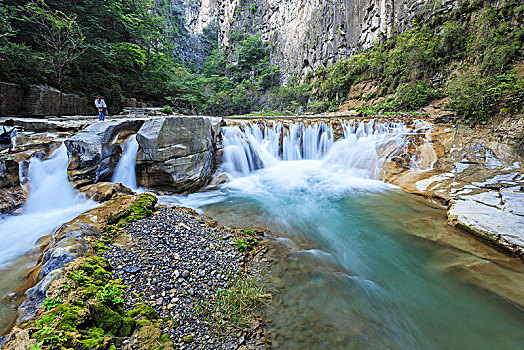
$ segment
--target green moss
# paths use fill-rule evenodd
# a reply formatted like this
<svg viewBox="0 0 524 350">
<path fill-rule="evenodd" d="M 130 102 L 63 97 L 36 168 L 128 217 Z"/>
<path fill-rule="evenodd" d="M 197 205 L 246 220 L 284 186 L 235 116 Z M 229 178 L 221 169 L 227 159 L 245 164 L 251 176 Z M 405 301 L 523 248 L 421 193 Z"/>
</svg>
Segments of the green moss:
<svg viewBox="0 0 524 350">
<path fill-rule="evenodd" d="M 136 345 L 137 349 L 173 348 L 173 344 L 166 337 L 162 337 L 163 320 L 159 319 L 157 312 L 146 304 L 140 303 L 133 309 L 126 312 L 124 308 L 124 297 L 127 287 L 119 280 L 114 280 L 111 273 L 112 269 L 109 261 L 99 256 L 93 255 L 75 263 L 67 269 L 65 283 L 60 288 L 60 299 L 46 299 L 44 305 L 34 319 L 22 326 L 30 331 L 31 337 L 39 341 L 41 348 L 50 349 L 66 349 L 97 350 L 116 349 L 125 338 L 132 336 L 138 328 L 139 340 Z M 123 215 L 119 214 L 112 219 L 113 225 L 117 224 L 121 226 L 133 220 L 143 218 L 151 213 L 156 201 L 154 196 L 146 195 L 141 197 Z M 99 252 L 103 245 L 97 243 L 96 247 Z"/>
<path fill-rule="evenodd" d="M 119 332 L 121 337 L 130 337 L 137 325 L 137 321 L 135 319 L 128 317 L 127 317 L 122 320 L 122 325 Z"/>
<path fill-rule="evenodd" d="M 145 218 L 152 214 L 154 208 L 157 202 L 157 198 L 153 195 L 149 194 L 145 194 L 140 196 L 138 200 L 128 209 L 108 218 L 106 227 L 104 229 L 104 235 L 106 239 L 110 240 L 121 233 L 121 229 L 135 220 L 140 220 Z"/>
<path fill-rule="evenodd" d="M 135 304 L 135 308 L 126 312 L 127 316 L 130 317 L 138 319 L 142 319 L 153 320 L 158 318 L 158 312 L 146 304 L 144 303 L 140 303 L 136 305 Z"/>
<path fill-rule="evenodd" d="M 76 332 L 78 327 L 82 327 L 84 323 L 88 320 L 90 312 L 86 307 L 73 306 L 69 303 L 65 303 L 58 307 L 55 311 L 59 317 L 59 321 L 56 327 L 59 330 L 67 331 L 72 332 Z"/>
<path fill-rule="evenodd" d="M 110 340 L 110 337 L 107 337 L 103 329 L 94 327 L 96 328 L 91 328 L 87 330 L 86 334 L 78 341 L 82 344 L 88 349 L 106 348 Z"/>
<path fill-rule="evenodd" d="M 114 336 L 122 337 L 129 336 L 136 324 L 133 319 L 125 318 L 124 320 L 124 316 L 118 312 L 100 303 L 92 306 L 96 311 L 95 316 L 96 324 L 105 331 L 105 332 Z"/>
<path fill-rule="evenodd" d="M 187 343 L 192 343 L 194 340 L 194 335 L 190 334 L 192 335 L 188 335 L 184 336 L 181 338 L 182 342 Z"/>
<path fill-rule="evenodd" d="M 102 242 L 96 242 L 96 250 L 98 254 L 102 254 L 110 249 Z"/>
</svg>

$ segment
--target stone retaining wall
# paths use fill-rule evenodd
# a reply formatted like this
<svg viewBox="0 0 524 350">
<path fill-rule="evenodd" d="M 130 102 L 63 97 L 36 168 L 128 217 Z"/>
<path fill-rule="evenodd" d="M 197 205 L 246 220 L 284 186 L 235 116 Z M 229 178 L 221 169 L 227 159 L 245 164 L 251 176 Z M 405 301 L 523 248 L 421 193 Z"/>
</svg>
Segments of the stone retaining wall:
<svg viewBox="0 0 524 350">
<path fill-rule="evenodd" d="M 50 87 L 38 85 L 31 85 L 27 88 L 19 85 L 0 82 L 0 116 L 51 116 L 60 114 L 60 91 Z M 90 108 L 87 97 L 74 94 L 63 94 L 61 115 L 84 115 L 95 114 L 94 107 Z"/>
</svg>

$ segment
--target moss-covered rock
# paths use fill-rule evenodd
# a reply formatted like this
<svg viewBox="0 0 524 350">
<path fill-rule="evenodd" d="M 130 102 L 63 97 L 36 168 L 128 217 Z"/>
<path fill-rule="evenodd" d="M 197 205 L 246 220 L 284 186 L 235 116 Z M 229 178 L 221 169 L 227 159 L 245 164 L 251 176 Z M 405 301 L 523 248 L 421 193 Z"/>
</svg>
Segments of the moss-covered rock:
<svg viewBox="0 0 524 350">
<path fill-rule="evenodd" d="M 107 224 L 104 230 L 104 237 L 109 240 L 120 234 L 122 228 L 133 221 L 143 219 L 152 214 L 154 208 L 157 202 L 157 198 L 153 195 L 149 194 L 145 194 L 140 196 L 138 200 L 129 208 L 115 215 L 109 216 L 107 219 Z"/>
<path fill-rule="evenodd" d="M 50 293 L 55 298 L 47 298 L 33 319 L 24 325 L 24 329 L 41 349 L 63 349 L 100 350 L 115 349 L 127 337 L 136 349 L 173 349 L 173 344 L 167 335 L 163 334 L 164 322 L 155 310 L 142 302 L 130 310 L 124 310 L 124 294 L 128 287 L 119 280 L 114 280 L 111 273 L 112 268 L 108 260 L 96 255 L 92 255 L 69 264 L 64 278 L 54 284 L 56 287 Z M 157 199 L 152 196 L 144 196 L 129 210 L 128 215 L 119 217 L 117 223 L 148 214 Z"/>
</svg>

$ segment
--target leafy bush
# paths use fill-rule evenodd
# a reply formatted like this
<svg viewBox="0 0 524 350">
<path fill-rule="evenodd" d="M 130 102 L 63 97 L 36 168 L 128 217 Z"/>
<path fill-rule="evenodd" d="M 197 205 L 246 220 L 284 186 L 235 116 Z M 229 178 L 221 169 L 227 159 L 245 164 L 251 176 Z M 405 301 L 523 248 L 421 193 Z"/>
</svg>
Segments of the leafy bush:
<svg viewBox="0 0 524 350">
<path fill-rule="evenodd" d="M 457 74 L 451 77 L 447 84 L 447 89 L 449 94 L 450 100 L 449 106 L 459 115 L 473 122 L 486 122 L 491 116 L 495 114 L 500 100 L 500 88 L 496 81 L 496 77 L 483 77 L 477 72 L 467 72 Z"/>
<path fill-rule="evenodd" d="M 405 111 L 414 111 L 421 107 L 426 106 L 433 101 L 441 97 L 441 93 L 431 88 L 427 83 L 423 81 L 418 81 L 415 86 L 411 86 L 408 84 L 400 85 L 397 89 L 396 95 L 396 99 L 394 105 L 396 110 Z"/>
<path fill-rule="evenodd" d="M 216 48 L 207 59 L 203 68 L 206 79 L 206 90 L 210 96 L 205 106 L 206 113 L 217 115 L 245 114 L 259 109 L 258 102 L 263 94 L 278 84 L 278 68 L 269 63 L 269 44 L 261 40 L 259 35 L 246 34 L 239 32 L 230 33 L 231 46 L 223 48 Z"/>
<path fill-rule="evenodd" d="M 257 243 L 257 240 L 253 238 L 248 238 L 246 239 L 235 239 L 232 241 L 236 244 L 237 248 L 240 252 L 244 252 L 251 251 Z"/>
<path fill-rule="evenodd" d="M 169 106 L 167 105 L 165 106 L 161 109 L 160 110 L 162 113 L 171 115 L 172 114 L 174 113 L 173 109 Z"/>
</svg>

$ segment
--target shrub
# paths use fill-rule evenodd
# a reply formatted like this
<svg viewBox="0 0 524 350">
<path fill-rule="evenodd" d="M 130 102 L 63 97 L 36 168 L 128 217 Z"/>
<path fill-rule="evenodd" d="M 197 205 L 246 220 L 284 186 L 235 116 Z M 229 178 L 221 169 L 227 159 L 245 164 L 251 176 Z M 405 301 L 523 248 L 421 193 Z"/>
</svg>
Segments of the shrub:
<svg viewBox="0 0 524 350">
<path fill-rule="evenodd" d="M 427 83 L 423 81 L 418 81 L 415 86 L 411 86 L 407 84 L 402 85 L 397 88 L 396 99 L 394 105 L 397 110 L 406 111 L 413 111 L 419 108 L 427 105 L 433 101 L 441 97 L 441 93 L 431 88 Z"/>
<path fill-rule="evenodd" d="M 469 72 L 459 73 L 451 77 L 446 85 L 450 98 L 449 107 L 456 112 L 459 116 L 463 117 L 472 122 L 481 122 L 485 123 L 488 119 L 496 113 L 496 109 L 500 100 L 500 86 L 495 82 L 496 78 L 492 76 L 484 77 L 477 72 Z"/>
<path fill-rule="evenodd" d="M 166 105 L 167 106 L 163 106 L 163 108 L 159 110 L 162 112 L 162 113 L 171 115 L 172 114 L 175 112 L 173 110 L 170 106 Z"/>
</svg>

